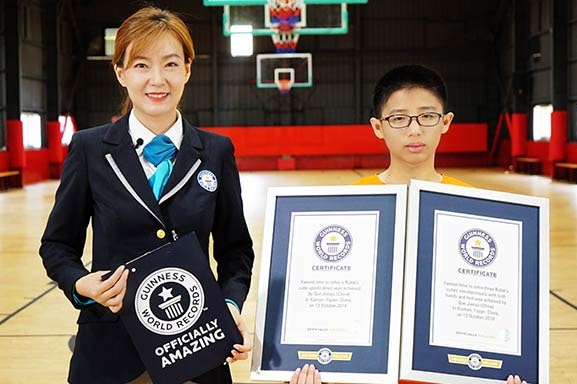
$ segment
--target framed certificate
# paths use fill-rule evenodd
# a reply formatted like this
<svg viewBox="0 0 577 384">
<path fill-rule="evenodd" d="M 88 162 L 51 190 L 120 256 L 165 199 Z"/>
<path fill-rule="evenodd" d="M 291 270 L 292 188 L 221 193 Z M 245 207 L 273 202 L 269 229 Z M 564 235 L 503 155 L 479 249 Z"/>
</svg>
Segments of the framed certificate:
<svg viewBox="0 0 577 384">
<path fill-rule="evenodd" d="M 502 383 L 509 374 L 518 374 L 529 383 L 548 383 L 549 311 L 549 208 L 547 199 L 429 182 L 413 181 L 409 187 L 401 365 L 400 378 L 405 379 L 447 384 Z"/>
<path fill-rule="evenodd" d="M 320 370 L 322 381 L 356 383 L 396 383 L 398 378 L 404 239 L 407 194 L 405 186 L 339 186 L 324 187 L 272 188 L 268 191 L 259 284 L 255 337 L 251 374 L 251 380 L 289 380 L 294 370 L 306 363 L 312 363 Z"/>
</svg>

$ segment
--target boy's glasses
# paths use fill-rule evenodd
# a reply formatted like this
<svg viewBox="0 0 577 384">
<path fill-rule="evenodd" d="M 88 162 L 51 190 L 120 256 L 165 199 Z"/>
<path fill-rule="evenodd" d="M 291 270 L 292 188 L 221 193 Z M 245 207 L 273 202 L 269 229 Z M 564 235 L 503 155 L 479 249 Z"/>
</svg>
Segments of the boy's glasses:
<svg viewBox="0 0 577 384">
<path fill-rule="evenodd" d="M 382 118 L 378 119 L 387 121 L 390 127 L 395 129 L 399 129 L 408 127 L 411 123 L 414 118 L 420 126 L 431 127 L 437 125 L 443 115 L 439 113 L 433 112 L 426 112 L 418 115 L 413 116 L 402 114 L 395 114 Z"/>
</svg>

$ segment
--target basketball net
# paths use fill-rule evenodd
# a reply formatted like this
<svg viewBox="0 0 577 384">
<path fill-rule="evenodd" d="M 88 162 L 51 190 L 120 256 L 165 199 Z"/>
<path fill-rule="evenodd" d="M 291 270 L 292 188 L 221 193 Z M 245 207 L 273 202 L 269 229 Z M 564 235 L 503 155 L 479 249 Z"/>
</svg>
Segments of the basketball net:
<svg viewBox="0 0 577 384">
<path fill-rule="evenodd" d="M 285 95 L 289 93 L 294 83 L 294 78 L 295 74 L 293 68 L 275 68 L 274 73 L 274 79 L 280 94 Z"/>
<path fill-rule="evenodd" d="M 268 0 L 268 4 L 270 16 L 270 28 L 275 31 L 272 36 L 272 40 L 275 46 L 276 53 L 294 53 L 299 39 L 299 34 L 295 34 L 294 31 L 301 19 L 301 13 L 304 2 L 301 0 Z M 285 95 L 289 93 L 294 83 L 294 69 L 290 72 L 280 71 L 275 70 L 275 82 L 281 95 Z"/>
<path fill-rule="evenodd" d="M 301 12 L 303 5 L 303 0 L 268 0 L 268 4 L 270 16 L 271 29 L 277 31 L 271 36 L 277 53 L 294 53 L 299 39 L 299 34 L 295 34 L 294 30 L 301 19 Z"/>
</svg>

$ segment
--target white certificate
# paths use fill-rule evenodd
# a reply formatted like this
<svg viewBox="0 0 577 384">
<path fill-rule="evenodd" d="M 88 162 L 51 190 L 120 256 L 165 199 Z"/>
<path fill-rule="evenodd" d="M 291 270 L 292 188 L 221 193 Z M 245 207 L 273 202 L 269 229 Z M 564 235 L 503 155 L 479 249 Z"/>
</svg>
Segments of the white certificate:
<svg viewBox="0 0 577 384">
<path fill-rule="evenodd" d="M 522 222 L 436 210 L 434 220 L 434 232 L 430 345 L 514 355 L 521 355 L 521 277 Z"/>
<path fill-rule="evenodd" d="M 353 212 L 292 212 L 287 267 L 287 276 L 282 324 L 281 344 L 319 344 L 368 346 L 372 344 L 374 309 L 375 274 L 377 261 L 377 252 L 379 211 L 357 211 Z"/>
</svg>

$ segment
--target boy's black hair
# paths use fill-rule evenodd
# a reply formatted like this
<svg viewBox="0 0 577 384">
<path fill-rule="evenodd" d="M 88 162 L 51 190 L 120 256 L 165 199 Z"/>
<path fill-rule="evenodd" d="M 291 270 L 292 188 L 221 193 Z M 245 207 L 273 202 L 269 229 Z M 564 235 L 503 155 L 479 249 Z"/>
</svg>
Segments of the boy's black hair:
<svg viewBox="0 0 577 384">
<path fill-rule="evenodd" d="M 434 70 L 424 66 L 412 64 L 400 66 L 393 69 L 386 73 L 375 85 L 373 96 L 373 109 L 374 117 L 380 118 L 383 106 L 394 92 L 401 89 L 420 88 L 426 89 L 434 93 L 440 99 L 444 113 L 446 109 L 448 99 L 446 85 L 442 77 Z"/>
</svg>

